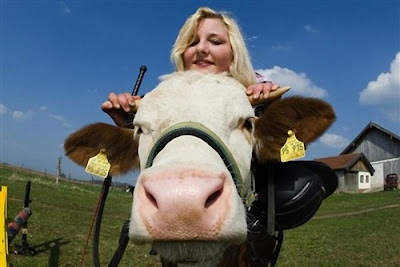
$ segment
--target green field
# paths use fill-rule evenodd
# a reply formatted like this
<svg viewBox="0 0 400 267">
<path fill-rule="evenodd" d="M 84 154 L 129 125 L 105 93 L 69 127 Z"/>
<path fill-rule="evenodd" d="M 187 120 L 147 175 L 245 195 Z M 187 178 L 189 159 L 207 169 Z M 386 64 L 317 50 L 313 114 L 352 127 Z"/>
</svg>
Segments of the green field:
<svg viewBox="0 0 400 267">
<path fill-rule="evenodd" d="M 336 194 L 325 201 L 316 216 L 308 223 L 293 230 L 286 231 L 282 250 L 277 266 L 400 266 L 400 191 L 392 191 L 366 194 Z M 0 185 L 8 186 L 8 219 L 11 220 L 23 206 L 23 200 L 26 182 L 31 181 L 31 207 L 33 214 L 29 221 L 28 242 L 39 252 L 34 256 L 9 255 L 10 266 L 78 266 L 82 256 L 90 224 L 100 190 L 99 186 L 62 180 L 57 186 L 54 179 L 38 174 L 20 171 L 2 166 L 0 170 Z M 115 188 L 110 190 L 104 213 L 100 242 L 100 251 L 102 266 L 107 266 L 117 246 L 121 227 L 125 219 L 129 218 L 132 198 L 130 194 L 120 189 Z M 148 255 L 149 247 L 130 244 L 119 266 L 160 266 L 157 256 Z M 91 249 L 89 244 L 84 266 L 92 266 Z M 19 234 L 13 242 L 19 244 L 21 238 Z"/>
</svg>

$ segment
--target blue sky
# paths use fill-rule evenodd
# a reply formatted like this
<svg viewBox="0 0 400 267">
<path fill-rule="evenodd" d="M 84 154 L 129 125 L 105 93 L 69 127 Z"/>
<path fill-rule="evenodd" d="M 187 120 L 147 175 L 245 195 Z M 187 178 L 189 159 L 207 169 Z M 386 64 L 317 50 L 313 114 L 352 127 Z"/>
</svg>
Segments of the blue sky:
<svg viewBox="0 0 400 267">
<path fill-rule="evenodd" d="M 169 58 L 170 51 L 178 31 L 187 17 L 199 7 L 208 6 L 214 9 L 228 11 L 237 19 L 244 33 L 254 67 L 277 84 L 293 86 L 289 94 L 320 97 L 332 104 L 337 113 L 337 120 L 327 133 L 308 148 L 307 159 L 338 155 L 371 120 L 400 136 L 400 2 L 384 0 L 342 1 L 237 1 L 152 0 L 144 1 L 57 1 L 1 0 L 0 43 L 1 70 L 0 83 L 0 162 L 56 173 L 57 158 L 63 155 L 63 172 L 77 178 L 87 179 L 91 177 L 65 157 L 62 146 L 65 139 L 69 134 L 86 124 L 99 121 L 112 123 L 111 119 L 100 110 L 101 103 L 106 100 L 109 92 L 122 92 L 131 91 L 141 65 L 146 65 L 148 69 L 141 87 L 141 94 L 149 91 L 157 85 L 159 76 L 173 71 Z M 131 174 L 120 180 L 132 182 L 136 174 Z"/>
</svg>

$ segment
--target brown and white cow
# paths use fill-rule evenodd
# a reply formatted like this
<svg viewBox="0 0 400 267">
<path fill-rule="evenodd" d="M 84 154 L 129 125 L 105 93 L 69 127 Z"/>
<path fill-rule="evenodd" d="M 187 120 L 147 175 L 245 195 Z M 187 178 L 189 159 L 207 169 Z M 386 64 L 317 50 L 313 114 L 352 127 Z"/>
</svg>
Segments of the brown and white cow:
<svg viewBox="0 0 400 267">
<path fill-rule="evenodd" d="M 188 262 L 202 266 L 216 266 L 220 262 L 226 248 L 245 243 L 247 232 L 245 204 L 247 196 L 251 194 L 250 167 L 253 154 L 261 161 L 280 161 L 280 149 L 286 141 L 288 129 L 294 131 L 298 139 L 307 144 L 313 141 L 325 131 L 335 119 L 335 115 L 330 105 L 317 99 L 297 97 L 290 97 L 273 101 L 259 118 L 255 118 L 254 112 L 242 85 L 226 74 L 206 75 L 195 72 L 182 72 L 167 76 L 155 89 L 144 97 L 134 120 L 134 131 L 101 123 L 89 125 L 68 137 L 65 144 L 66 155 L 79 164 L 86 165 L 88 160 L 104 148 L 111 165 L 110 175 L 118 175 L 140 166 L 141 171 L 134 192 L 130 232 L 130 239 L 136 243 L 152 243 L 153 247 L 166 262 Z M 207 139 L 214 139 L 210 143 Z"/>
</svg>

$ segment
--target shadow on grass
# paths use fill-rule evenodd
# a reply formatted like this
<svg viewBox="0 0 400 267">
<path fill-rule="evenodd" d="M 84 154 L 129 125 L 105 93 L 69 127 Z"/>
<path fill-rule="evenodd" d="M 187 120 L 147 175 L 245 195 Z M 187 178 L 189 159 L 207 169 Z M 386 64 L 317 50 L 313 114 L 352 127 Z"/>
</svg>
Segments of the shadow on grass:
<svg viewBox="0 0 400 267">
<path fill-rule="evenodd" d="M 50 256 L 48 262 L 48 266 L 58 266 L 59 264 L 60 247 L 69 243 L 71 241 L 63 241 L 62 238 L 58 238 L 43 243 L 38 245 L 33 246 L 34 251 L 35 249 L 36 254 L 44 253 L 45 252 L 50 251 Z"/>
</svg>

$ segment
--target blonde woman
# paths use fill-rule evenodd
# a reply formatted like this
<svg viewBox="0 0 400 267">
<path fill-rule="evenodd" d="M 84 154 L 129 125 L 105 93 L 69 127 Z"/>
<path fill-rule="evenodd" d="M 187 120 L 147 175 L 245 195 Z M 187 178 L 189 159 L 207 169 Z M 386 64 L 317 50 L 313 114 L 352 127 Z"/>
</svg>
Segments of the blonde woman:
<svg viewBox="0 0 400 267">
<path fill-rule="evenodd" d="M 209 8 L 204 7 L 198 9 L 195 13 L 188 18 L 180 30 L 171 53 L 171 59 L 176 71 L 193 70 L 205 73 L 218 73 L 227 72 L 247 88 L 247 94 L 257 98 L 262 97 L 266 99 L 272 90 L 276 90 L 279 86 L 269 82 L 264 81 L 262 76 L 257 76 L 251 64 L 249 54 L 239 27 L 235 20 L 224 13 L 219 13 Z M 127 113 L 130 109 L 130 102 L 138 98 L 126 93 L 118 94 L 110 93 L 107 101 L 102 104 L 102 109 L 111 116 L 111 117 L 118 126 L 123 126 L 123 122 L 130 118 Z"/>
</svg>

